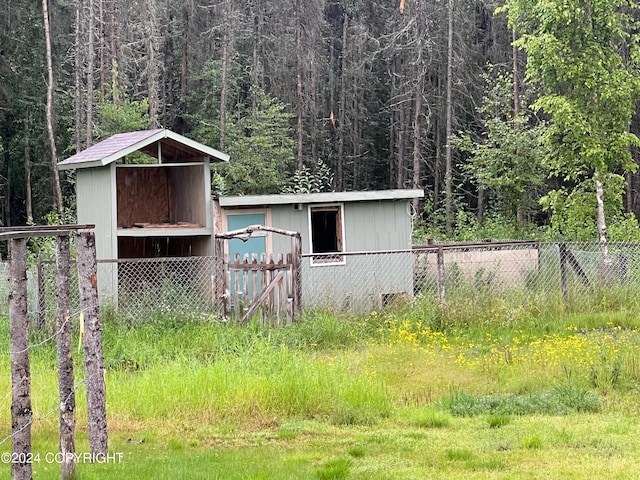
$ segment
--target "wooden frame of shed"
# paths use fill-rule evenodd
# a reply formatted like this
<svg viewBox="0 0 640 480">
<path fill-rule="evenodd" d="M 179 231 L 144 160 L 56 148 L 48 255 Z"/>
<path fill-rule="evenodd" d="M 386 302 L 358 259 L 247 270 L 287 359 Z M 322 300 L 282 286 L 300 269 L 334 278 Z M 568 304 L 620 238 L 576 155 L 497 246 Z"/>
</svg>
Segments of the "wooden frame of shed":
<svg viewBox="0 0 640 480">
<path fill-rule="evenodd" d="M 79 223 L 95 224 L 97 256 L 99 260 L 105 259 L 142 258 L 188 256 L 207 256 L 213 254 L 213 223 L 210 162 L 228 162 L 229 156 L 219 151 L 166 129 L 157 129 L 117 134 L 74 155 L 58 164 L 60 170 L 74 169 L 76 173 L 77 218 Z M 102 293 L 113 297 L 117 291 L 117 275 L 115 265 L 102 265 L 100 271 Z"/>
<path fill-rule="evenodd" d="M 255 221 L 258 214 L 269 226 L 302 233 L 302 257 L 301 274 L 303 307 L 319 306 L 359 308 L 380 303 L 382 297 L 398 295 L 413 296 L 413 270 L 410 256 L 390 252 L 412 248 L 412 220 L 411 199 L 424 197 L 423 189 L 394 190 L 266 195 L 222 197 L 218 200 L 216 224 L 223 232 L 232 228 L 241 228 Z M 288 243 L 277 237 L 270 237 L 261 244 L 267 255 L 286 255 L 290 248 Z M 230 256 L 237 254 L 239 248 L 243 254 L 260 256 L 261 252 L 247 251 L 247 244 L 232 239 L 227 245 L 227 251 L 215 253 Z M 357 256 L 349 255 L 352 251 L 366 254 Z M 373 258 L 376 252 L 388 252 Z M 246 225 L 239 218 L 246 215 Z M 388 273 L 397 271 L 397 276 Z"/>
</svg>

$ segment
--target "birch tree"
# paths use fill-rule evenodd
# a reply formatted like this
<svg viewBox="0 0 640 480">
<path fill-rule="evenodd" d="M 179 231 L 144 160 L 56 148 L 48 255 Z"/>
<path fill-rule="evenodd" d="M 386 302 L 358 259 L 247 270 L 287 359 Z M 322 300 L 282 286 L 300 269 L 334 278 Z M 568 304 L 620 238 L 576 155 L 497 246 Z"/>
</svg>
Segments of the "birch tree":
<svg viewBox="0 0 640 480">
<path fill-rule="evenodd" d="M 546 164 L 552 174 L 570 182 L 592 181 L 596 202 L 596 225 L 605 267 L 612 263 L 607 246 L 607 225 L 604 206 L 605 198 L 604 179 L 613 174 L 618 174 L 634 169 L 629 146 L 638 145 L 639 139 L 628 131 L 640 90 L 640 79 L 634 65 L 625 62 L 620 52 L 623 46 L 634 52 L 629 58 L 637 58 L 637 40 L 625 33 L 629 18 L 623 9 L 635 7 L 626 0 L 507 0 L 505 7 L 511 25 L 523 35 L 514 43 L 526 52 L 528 57 L 527 76 L 541 86 L 542 94 L 533 107 L 551 116 L 551 122 L 542 139 L 549 152 L 546 158 Z"/>
</svg>

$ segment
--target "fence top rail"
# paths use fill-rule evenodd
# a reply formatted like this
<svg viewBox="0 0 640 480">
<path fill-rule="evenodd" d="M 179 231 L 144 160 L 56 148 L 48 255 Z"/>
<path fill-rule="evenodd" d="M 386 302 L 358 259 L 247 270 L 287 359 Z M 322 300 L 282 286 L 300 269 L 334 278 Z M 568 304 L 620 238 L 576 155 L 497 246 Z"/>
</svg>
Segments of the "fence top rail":
<svg viewBox="0 0 640 480">
<path fill-rule="evenodd" d="M 95 224 L 66 224 L 64 225 L 25 226 L 5 227 L 0 227 L 0 241 L 22 238 L 27 238 L 49 236 L 68 236 L 72 231 L 91 230 L 95 228 Z"/>
<path fill-rule="evenodd" d="M 542 242 L 530 240 L 532 241 L 489 241 L 466 243 L 433 244 L 421 246 L 415 246 L 411 249 L 414 251 L 436 251 L 440 249 L 447 250 L 478 249 L 486 250 L 489 249 L 495 249 L 510 248 L 514 249 L 519 248 L 538 248 Z"/>
<path fill-rule="evenodd" d="M 216 233 L 214 237 L 221 239 L 231 239 L 235 238 L 248 239 L 255 230 L 270 232 L 292 237 L 300 238 L 301 236 L 299 232 L 290 231 L 264 225 L 259 225 L 255 224 L 241 229 L 226 232 Z"/>
<path fill-rule="evenodd" d="M 218 258 L 214 256 L 200 256 L 192 255 L 194 256 L 170 257 L 160 257 L 138 258 L 100 259 L 96 260 L 98 264 L 121 263 L 156 263 L 189 262 L 201 262 L 214 260 Z"/>
</svg>

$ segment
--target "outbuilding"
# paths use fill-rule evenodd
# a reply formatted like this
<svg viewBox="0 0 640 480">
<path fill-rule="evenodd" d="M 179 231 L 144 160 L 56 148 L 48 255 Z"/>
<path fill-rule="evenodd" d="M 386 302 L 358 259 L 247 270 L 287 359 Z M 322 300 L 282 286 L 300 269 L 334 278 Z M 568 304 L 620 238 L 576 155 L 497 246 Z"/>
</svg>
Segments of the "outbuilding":
<svg viewBox="0 0 640 480">
<path fill-rule="evenodd" d="M 416 189 L 235 196 L 223 196 L 217 201 L 216 230 L 221 231 L 235 231 L 251 225 L 264 225 L 301 233 L 302 260 L 301 267 L 302 303 L 304 307 L 314 306 L 344 309 L 358 309 L 384 303 L 397 296 L 411 296 L 413 292 L 412 243 L 413 199 L 425 196 L 423 190 Z M 285 255 L 291 250 L 289 238 L 265 232 L 242 240 L 236 239 L 228 241 L 224 254 L 229 258 L 247 255 Z"/>
<path fill-rule="evenodd" d="M 228 155 L 164 128 L 116 134 L 58 163 L 59 170 L 75 170 L 77 213 L 77 223 L 95 225 L 97 257 L 99 261 L 99 285 L 102 296 L 115 298 L 119 283 L 117 261 L 127 259 L 170 257 L 213 256 L 213 220 L 211 194 L 211 162 L 228 162 Z"/>
</svg>

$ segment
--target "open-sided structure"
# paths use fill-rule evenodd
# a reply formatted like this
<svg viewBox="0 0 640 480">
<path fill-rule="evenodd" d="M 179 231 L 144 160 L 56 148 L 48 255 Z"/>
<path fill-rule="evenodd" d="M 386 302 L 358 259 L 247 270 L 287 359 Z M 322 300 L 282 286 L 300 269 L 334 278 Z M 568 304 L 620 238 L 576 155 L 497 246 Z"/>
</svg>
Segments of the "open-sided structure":
<svg viewBox="0 0 640 480">
<path fill-rule="evenodd" d="M 97 259 L 109 259 L 203 256 L 213 255 L 213 225 L 210 163 L 228 161 L 228 155 L 190 139 L 165 129 L 157 129 L 117 134 L 74 155 L 58 164 L 59 169 L 76 169 L 77 218 L 79 223 L 95 224 Z M 116 267 L 102 264 L 100 270 L 102 293 L 114 294 L 117 284 Z"/>
</svg>

